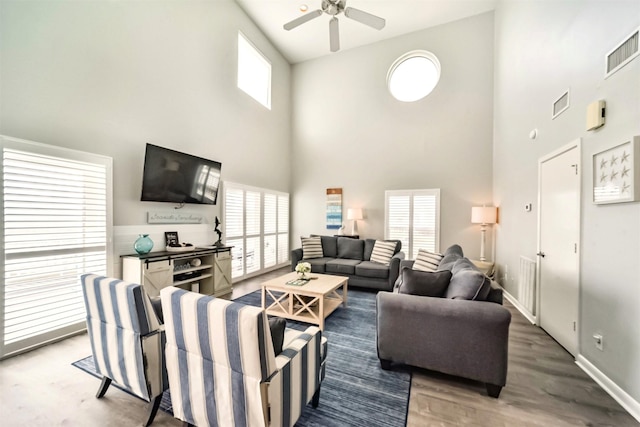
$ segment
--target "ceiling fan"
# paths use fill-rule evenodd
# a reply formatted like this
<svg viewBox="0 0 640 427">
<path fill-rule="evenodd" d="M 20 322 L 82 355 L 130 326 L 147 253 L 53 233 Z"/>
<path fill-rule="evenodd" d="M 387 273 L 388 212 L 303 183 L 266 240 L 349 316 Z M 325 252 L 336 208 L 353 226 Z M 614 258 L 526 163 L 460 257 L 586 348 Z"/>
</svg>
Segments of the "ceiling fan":
<svg viewBox="0 0 640 427">
<path fill-rule="evenodd" d="M 346 17 L 376 29 L 381 30 L 385 25 L 385 20 L 379 17 L 355 8 L 346 7 L 346 0 L 322 0 L 321 9 L 316 10 L 308 13 L 285 24 L 284 29 L 288 31 L 294 29 L 300 25 L 318 17 L 325 13 L 332 16 L 331 20 L 329 21 L 330 47 L 331 52 L 336 52 L 340 49 L 339 30 L 337 15 L 343 12 Z"/>
</svg>

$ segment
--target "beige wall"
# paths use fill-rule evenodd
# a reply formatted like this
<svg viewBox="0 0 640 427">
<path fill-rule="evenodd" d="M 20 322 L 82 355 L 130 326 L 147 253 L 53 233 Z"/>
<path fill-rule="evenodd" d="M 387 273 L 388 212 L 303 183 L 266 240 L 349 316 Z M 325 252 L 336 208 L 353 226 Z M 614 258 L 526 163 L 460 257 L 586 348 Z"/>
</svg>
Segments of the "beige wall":
<svg viewBox="0 0 640 427">
<path fill-rule="evenodd" d="M 592 155 L 640 134 L 640 60 L 636 59 L 608 79 L 604 79 L 605 55 L 640 25 L 640 2 L 635 1 L 618 1 L 552 2 L 508 2 L 501 3 L 496 14 L 496 42 L 494 135 L 494 198 L 501 211 L 501 220 L 497 228 L 497 257 L 501 282 L 509 293 L 518 298 L 517 272 L 519 255 L 535 259 L 537 247 L 537 176 L 538 159 L 577 138 L 582 138 L 582 202 L 579 341 L 579 353 L 636 400 L 640 402 L 640 336 L 636 327 L 640 320 L 640 202 L 599 206 L 592 204 Z M 606 126 L 591 132 L 585 130 L 586 106 L 599 98 L 607 101 Z M 570 108 L 555 119 L 551 118 L 552 104 L 566 89 L 570 89 Z M 595 333 L 604 335 L 604 351 L 597 350 L 592 337 Z M 538 128 L 539 136 L 534 142 L 528 138 L 529 131 Z M 534 209 L 528 214 L 524 209 L 525 203 L 533 203 Z"/>
<path fill-rule="evenodd" d="M 344 218 L 348 207 L 363 207 L 366 219 L 359 222 L 360 235 L 370 238 L 382 238 L 384 234 L 384 190 L 441 188 L 441 249 L 458 242 L 471 257 L 479 257 L 480 230 L 470 223 L 471 207 L 492 201 L 493 14 L 489 13 L 298 64 L 293 67 L 292 180 L 293 247 L 299 246 L 299 236 L 311 233 L 334 233 L 325 228 L 325 190 L 331 187 L 344 188 Z M 415 103 L 402 103 L 392 98 L 386 89 L 386 74 L 391 64 L 404 53 L 418 49 L 430 50 L 438 57 L 442 67 L 441 81 L 429 96 Z"/>
</svg>

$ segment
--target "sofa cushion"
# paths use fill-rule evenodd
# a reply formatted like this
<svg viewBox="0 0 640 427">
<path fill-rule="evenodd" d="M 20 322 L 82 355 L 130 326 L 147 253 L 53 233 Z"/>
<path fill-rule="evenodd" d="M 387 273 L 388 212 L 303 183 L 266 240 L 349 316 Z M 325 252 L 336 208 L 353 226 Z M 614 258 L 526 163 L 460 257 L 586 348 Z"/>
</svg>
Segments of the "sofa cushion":
<svg viewBox="0 0 640 427">
<path fill-rule="evenodd" d="M 442 271 L 447 270 L 451 271 L 455 262 L 464 257 L 462 249 L 459 245 L 455 244 L 447 249 L 443 255 L 444 255 L 438 267 L 437 271 Z"/>
<path fill-rule="evenodd" d="M 269 317 L 269 323 L 273 346 L 276 357 L 282 352 L 283 346 L 284 337 L 286 326 L 286 321 L 284 318 L 276 317 Z"/>
<path fill-rule="evenodd" d="M 396 242 L 392 242 L 376 240 L 370 259 L 371 262 L 378 263 L 387 266 L 389 265 L 390 261 L 394 254 L 395 249 L 397 245 Z"/>
<path fill-rule="evenodd" d="M 337 238 L 332 236 L 321 236 L 321 239 L 323 254 L 324 257 L 329 257 L 333 258 L 337 257 L 338 252 L 337 249 Z"/>
<path fill-rule="evenodd" d="M 338 237 L 337 242 L 338 258 L 356 260 L 363 261 L 364 241 L 359 239 L 355 239 L 344 237 Z"/>
<path fill-rule="evenodd" d="M 301 237 L 302 248 L 303 252 L 303 259 L 321 258 L 323 255 L 322 246 L 320 237 Z"/>
<path fill-rule="evenodd" d="M 476 300 L 485 301 L 491 286 L 491 280 L 479 270 L 475 266 L 471 261 L 466 258 L 462 258 L 455 262 L 452 271 L 452 275 L 450 284 L 446 292 L 445 297 L 453 299 Z"/>
<path fill-rule="evenodd" d="M 415 270 L 431 272 L 437 271 L 440 262 L 445 255 L 428 251 L 423 249 L 419 249 L 418 254 L 414 263 L 413 268 Z"/>
<path fill-rule="evenodd" d="M 328 273 L 333 273 L 348 274 L 352 275 L 355 274 L 355 267 L 362 261 L 353 259 L 342 259 L 338 258 L 327 262 L 325 265 L 325 271 Z"/>
<path fill-rule="evenodd" d="M 402 282 L 398 290 L 399 293 L 421 296 L 434 297 L 441 297 L 445 295 L 452 275 L 450 271 L 432 272 L 426 272 L 408 268 L 404 268 L 402 272 Z"/>
<path fill-rule="evenodd" d="M 367 261 L 371 261 L 371 256 L 374 247 L 377 240 L 375 239 L 365 239 L 364 254 L 363 260 Z M 383 240 L 386 242 L 395 242 L 396 244 L 393 255 L 401 251 L 402 243 L 400 240 L 391 240 Z"/>
<path fill-rule="evenodd" d="M 369 261 L 363 261 L 355 266 L 355 274 L 362 277 L 375 278 L 387 279 L 389 275 L 389 267 L 381 264 Z"/>
<path fill-rule="evenodd" d="M 316 258 L 307 260 L 311 265 L 311 271 L 314 273 L 325 273 L 326 270 L 326 266 L 325 268 L 327 262 L 332 260 L 335 258 L 327 257 L 324 257 L 320 258 Z"/>
</svg>

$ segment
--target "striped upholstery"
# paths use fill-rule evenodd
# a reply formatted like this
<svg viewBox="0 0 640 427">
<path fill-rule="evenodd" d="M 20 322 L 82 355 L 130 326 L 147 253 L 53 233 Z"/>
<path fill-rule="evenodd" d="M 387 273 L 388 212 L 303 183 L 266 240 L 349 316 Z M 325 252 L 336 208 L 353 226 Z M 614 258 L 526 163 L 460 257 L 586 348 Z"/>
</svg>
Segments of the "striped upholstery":
<svg viewBox="0 0 640 427">
<path fill-rule="evenodd" d="M 165 336 L 151 303 L 142 286 L 117 279 L 85 274 L 81 278 L 87 316 L 86 320 L 96 371 L 101 375 L 111 379 L 132 393 L 148 401 L 161 394 L 168 386 L 163 354 Z"/>
<path fill-rule="evenodd" d="M 423 249 L 419 249 L 418 254 L 415 261 L 413 265 L 413 269 L 416 270 L 429 272 L 433 272 L 437 271 L 439 264 L 443 257 L 443 255 L 438 253 L 434 253 Z"/>
<path fill-rule="evenodd" d="M 323 257 L 323 250 L 321 241 L 321 237 L 317 237 L 301 237 L 301 242 L 303 253 L 303 259 L 308 259 L 319 258 Z"/>
<path fill-rule="evenodd" d="M 392 242 L 376 240 L 371 254 L 370 261 L 373 262 L 385 265 L 389 265 L 390 261 L 394 254 L 397 244 L 398 243 L 394 241 Z"/>
<path fill-rule="evenodd" d="M 201 426 L 293 426 L 319 386 L 323 375 L 322 345 L 326 345 L 317 326 L 294 335 L 287 329 L 283 352 L 275 357 L 267 316 L 262 309 L 198 294 L 173 287 L 167 287 L 161 291 L 161 296 L 167 337 L 166 357 L 174 416 L 188 423 Z"/>
</svg>

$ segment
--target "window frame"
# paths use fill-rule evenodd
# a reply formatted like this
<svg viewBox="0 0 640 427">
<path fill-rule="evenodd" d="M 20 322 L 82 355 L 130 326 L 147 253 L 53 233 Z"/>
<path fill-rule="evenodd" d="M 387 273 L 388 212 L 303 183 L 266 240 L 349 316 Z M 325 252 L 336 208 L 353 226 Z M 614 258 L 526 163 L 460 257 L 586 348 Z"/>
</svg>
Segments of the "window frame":
<svg viewBox="0 0 640 427">
<path fill-rule="evenodd" d="M 414 232 L 414 211 L 415 197 L 420 196 L 431 196 L 435 197 L 435 216 L 433 224 L 434 226 L 434 247 L 425 249 L 435 252 L 439 252 L 440 248 L 440 237 L 441 231 L 440 220 L 441 210 L 440 189 L 417 189 L 415 190 L 389 190 L 385 191 L 385 216 L 384 229 L 385 239 L 397 239 L 390 231 L 389 214 L 389 206 L 390 198 L 395 197 L 409 197 L 408 232 L 408 242 L 403 242 L 403 251 L 406 255 L 408 259 L 415 259 L 417 252 L 413 254 Z"/>
<path fill-rule="evenodd" d="M 272 64 L 268 57 L 261 52 L 249 38 L 240 31 L 238 31 L 237 58 L 237 87 L 266 108 L 271 111 L 272 102 L 271 98 L 272 94 Z M 262 93 L 262 97 L 258 93 L 253 91 L 251 87 L 247 85 L 244 79 L 242 78 L 245 74 L 242 69 L 241 59 L 243 52 L 243 45 L 245 49 L 244 54 L 248 55 L 254 60 L 259 62 L 265 67 L 266 75 L 260 77 L 267 82 L 267 86 L 259 89 L 267 93 Z M 248 73 L 255 73 L 255 69 L 251 68 Z M 259 80 L 254 78 L 248 80 L 253 81 Z"/>
<path fill-rule="evenodd" d="M 19 151 L 25 153 L 46 156 L 74 162 L 88 163 L 104 167 L 105 189 L 105 240 L 104 244 L 105 268 L 104 275 L 113 276 L 113 166 L 112 158 L 96 154 L 4 136 L 0 135 L 0 151 L 3 155 L 0 161 L 0 186 L 3 190 L 0 194 L 0 212 L 2 212 L 2 227 L 0 227 L 0 237 L 2 241 L 3 251 L 0 261 L 0 272 L 2 279 L 0 286 L 0 333 L 2 337 L 0 341 L 0 358 L 6 358 L 71 336 L 86 329 L 86 323 L 85 319 L 72 324 L 66 324 L 53 330 L 49 330 L 25 337 L 17 341 L 6 344 L 4 335 L 5 329 L 5 302 L 6 271 L 5 222 L 4 217 L 5 213 L 4 170 L 5 166 L 4 155 L 5 149 Z M 47 254 L 69 253 L 72 249 L 49 250 Z M 78 253 L 85 252 L 84 248 L 77 248 Z"/>
</svg>

